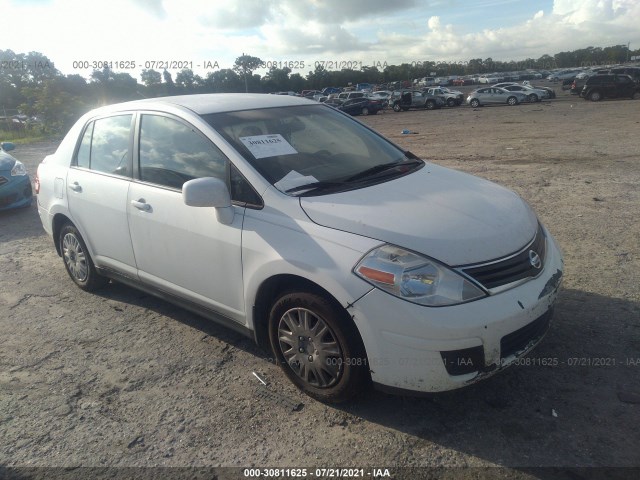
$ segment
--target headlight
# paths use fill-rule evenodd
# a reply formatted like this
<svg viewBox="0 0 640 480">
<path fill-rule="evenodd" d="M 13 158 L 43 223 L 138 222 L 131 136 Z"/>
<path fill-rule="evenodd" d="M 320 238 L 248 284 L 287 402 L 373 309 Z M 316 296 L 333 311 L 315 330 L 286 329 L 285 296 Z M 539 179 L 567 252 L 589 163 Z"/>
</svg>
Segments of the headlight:
<svg viewBox="0 0 640 480">
<path fill-rule="evenodd" d="M 397 297 L 417 304 L 429 306 L 443 306 L 459 304 L 480 298 L 486 295 L 482 290 L 460 275 L 447 267 L 429 258 L 392 245 L 384 245 L 373 250 L 363 257 L 354 268 L 354 273 L 373 285 Z"/>
<path fill-rule="evenodd" d="M 11 175 L 14 176 L 22 176 L 27 175 L 27 172 L 25 167 L 23 163 L 19 161 L 16 160 L 14 166 L 11 171 Z"/>
</svg>

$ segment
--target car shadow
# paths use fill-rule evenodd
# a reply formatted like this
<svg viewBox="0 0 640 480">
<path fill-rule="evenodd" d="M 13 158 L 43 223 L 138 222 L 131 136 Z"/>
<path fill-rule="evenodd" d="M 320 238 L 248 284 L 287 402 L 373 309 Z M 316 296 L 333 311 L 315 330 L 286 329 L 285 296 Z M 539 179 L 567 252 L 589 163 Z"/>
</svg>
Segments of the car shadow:
<svg viewBox="0 0 640 480">
<path fill-rule="evenodd" d="M 168 317 L 181 323 L 227 343 L 246 352 L 269 361 L 269 356 L 266 352 L 256 345 L 253 339 L 215 322 L 183 308 L 163 299 L 112 280 L 109 285 L 92 293 L 103 298 L 119 302 L 138 306 Z"/>
<path fill-rule="evenodd" d="M 358 401 L 338 408 L 344 412 L 409 436 L 408 448 L 429 453 L 435 448 L 462 452 L 499 466 L 518 467 L 538 478 L 592 478 L 572 469 L 579 467 L 640 467 L 637 447 L 640 443 L 640 432 L 628 422 L 637 423 L 639 418 L 640 383 L 640 303 L 574 290 L 563 290 L 556 305 L 554 319 L 546 337 L 536 349 L 514 366 L 482 382 L 460 390 L 430 395 L 424 398 L 393 396 L 380 393 L 364 396 Z M 567 477 L 550 467 L 567 466 Z M 424 461 L 427 466 L 431 460 L 425 455 Z"/>
<path fill-rule="evenodd" d="M 0 243 L 18 241 L 32 237 L 38 237 L 46 235 L 39 217 L 37 209 L 37 199 L 34 197 L 30 206 L 26 207 L 0 211 Z"/>
<path fill-rule="evenodd" d="M 417 397 L 390 395 L 375 391 L 361 395 L 352 402 L 336 406 L 326 405 L 321 408 L 346 416 L 346 426 L 365 420 L 382 426 L 411 452 L 411 459 L 420 458 L 423 465 L 430 465 L 432 455 L 445 455 L 448 450 L 460 452 L 489 464 L 517 469 L 536 478 L 591 478 L 579 468 L 638 466 L 637 446 L 640 442 L 640 433 L 637 427 L 640 387 L 640 303 L 570 289 L 561 291 L 550 331 L 540 345 L 520 363 L 484 381 L 460 390 Z M 253 340 L 167 302 L 117 283 L 97 293 L 109 299 L 141 306 L 176 320 L 266 361 L 271 361 L 269 354 L 254 344 Z M 286 382 L 284 375 L 275 382 L 282 382 Z"/>
</svg>

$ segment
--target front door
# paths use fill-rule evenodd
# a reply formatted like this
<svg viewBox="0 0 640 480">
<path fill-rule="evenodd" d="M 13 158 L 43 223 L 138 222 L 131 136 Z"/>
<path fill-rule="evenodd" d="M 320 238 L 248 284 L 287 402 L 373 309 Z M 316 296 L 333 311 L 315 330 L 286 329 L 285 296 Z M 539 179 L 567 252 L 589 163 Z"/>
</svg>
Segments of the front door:
<svg viewBox="0 0 640 480">
<path fill-rule="evenodd" d="M 234 206 L 235 214 L 232 223 L 228 225 L 218 222 L 214 208 L 190 207 L 184 204 L 181 192 L 182 184 L 191 179 L 205 177 L 216 177 L 228 182 L 230 165 L 228 160 L 216 146 L 193 127 L 171 115 L 141 114 L 137 128 L 139 135 L 135 160 L 137 180 L 131 183 L 128 196 L 129 226 L 139 277 L 144 282 L 213 310 L 233 320 L 244 323 L 244 296 L 242 280 L 241 238 L 244 207 Z"/>
</svg>

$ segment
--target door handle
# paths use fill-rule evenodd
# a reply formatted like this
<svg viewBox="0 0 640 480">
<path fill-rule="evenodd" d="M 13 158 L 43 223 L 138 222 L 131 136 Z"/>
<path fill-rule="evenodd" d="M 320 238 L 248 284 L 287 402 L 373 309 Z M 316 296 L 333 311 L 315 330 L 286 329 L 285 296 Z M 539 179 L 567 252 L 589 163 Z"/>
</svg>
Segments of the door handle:
<svg viewBox="0 0 640 480">
<path fill-rule="evenodd" d="M 131 203 L 134 207 L 142 211 L 150 211 L 151 209 L 151 205 L 147 204 L 144 199 L 143 199 L 136 200 L 132 200 Z"/>
<path fill-rule="evenodd" d="M 82 187 L 77 183 L 79 182 L 73 182 L 72 184 L 68 185 L 68 188 L 73 191 L 76 192 L 80 192 L 82 191 Z"/>
</svg>

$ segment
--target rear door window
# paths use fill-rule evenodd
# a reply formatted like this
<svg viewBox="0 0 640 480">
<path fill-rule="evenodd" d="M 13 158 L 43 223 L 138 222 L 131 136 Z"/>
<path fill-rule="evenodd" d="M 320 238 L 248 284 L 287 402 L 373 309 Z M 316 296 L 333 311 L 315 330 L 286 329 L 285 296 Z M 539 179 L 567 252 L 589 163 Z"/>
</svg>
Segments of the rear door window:
<svg viewBox="0 0 640 480">
<path fill-rule="evenodd" d="M 98 119 L 89 123 L 86 128 L 76 155 L 75 165 L 79 167 L 110 174 L 125 176 L 130 176 L 130 151 L 132 114 L 126 114 Z"/>
</svg>

